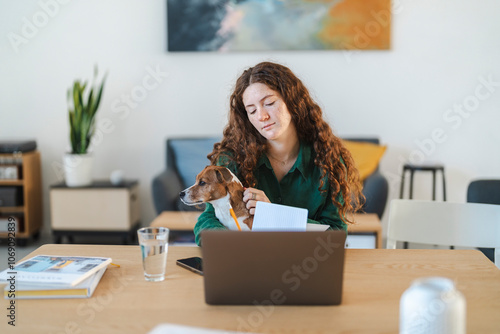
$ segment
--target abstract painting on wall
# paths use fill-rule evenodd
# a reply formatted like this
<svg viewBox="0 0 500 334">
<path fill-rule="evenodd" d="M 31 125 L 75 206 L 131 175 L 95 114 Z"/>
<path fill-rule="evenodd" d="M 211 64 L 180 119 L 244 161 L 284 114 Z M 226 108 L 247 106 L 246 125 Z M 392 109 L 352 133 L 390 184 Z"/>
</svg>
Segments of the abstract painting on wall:
<svg viewBox="0 0 500 334">
<path fill-rule="evenodd" d="M 390 49 L 391 23 L 391 0 L 167 0 L 168 51 L 259 51 L 282 50 L 381 50 Z"/>
</svg>

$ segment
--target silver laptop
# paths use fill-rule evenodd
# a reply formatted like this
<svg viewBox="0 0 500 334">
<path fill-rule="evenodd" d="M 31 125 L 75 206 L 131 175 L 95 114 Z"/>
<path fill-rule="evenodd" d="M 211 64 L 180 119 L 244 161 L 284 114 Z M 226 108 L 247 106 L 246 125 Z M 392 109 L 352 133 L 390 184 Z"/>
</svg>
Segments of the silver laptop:
<svg viewBox="0 0 500 334">
<path fill-rule="evenodd" d="M 218 305 L 293 305 L 336 305 L 341 304 L 346 233 L 342 231 L 308 232 L 246 232 L 219 230 L 206 230 L 201 233 L 205 298 L 207 304 Z"/>
</svg>

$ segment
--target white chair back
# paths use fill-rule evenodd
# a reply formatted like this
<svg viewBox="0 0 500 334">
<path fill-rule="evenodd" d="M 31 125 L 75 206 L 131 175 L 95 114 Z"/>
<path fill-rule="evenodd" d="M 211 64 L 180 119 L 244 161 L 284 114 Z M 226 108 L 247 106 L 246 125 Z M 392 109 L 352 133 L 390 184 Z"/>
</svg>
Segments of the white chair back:
<svg viewBox="0 0 500 334">
<path fill-rule="evenodd" d="M 460 203 L 398 199 L 391 200 L 387 240 L 387 248 L 395 249 L 397 240 L 425 244 L 470 247 L 476 247 L 495 248 L 495 265 L 500 268 L 500 205 L 472 203 Z"/>
</svg>

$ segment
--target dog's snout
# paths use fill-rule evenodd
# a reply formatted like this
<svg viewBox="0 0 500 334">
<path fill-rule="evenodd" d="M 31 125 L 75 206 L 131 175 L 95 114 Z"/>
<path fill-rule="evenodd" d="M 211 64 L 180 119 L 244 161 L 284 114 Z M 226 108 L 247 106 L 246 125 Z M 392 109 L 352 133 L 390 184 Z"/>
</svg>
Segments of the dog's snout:
<svg viewBox="0 0 500 334">
<path fill-rule="evenodd" d="M 180 198 L 184 198 L 186 194 L 185 191 L 181 191 L 179 194 Z"/>
</svg>

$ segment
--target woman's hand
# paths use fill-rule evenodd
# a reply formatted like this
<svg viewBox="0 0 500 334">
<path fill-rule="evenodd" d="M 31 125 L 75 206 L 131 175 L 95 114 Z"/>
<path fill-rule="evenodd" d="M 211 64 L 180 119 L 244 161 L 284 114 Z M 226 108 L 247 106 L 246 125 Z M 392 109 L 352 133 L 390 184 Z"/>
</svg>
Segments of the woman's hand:
<svg viewBox="0 0 500 334">
<path fill-rule="evenodd" d="M 263 191 L 255 188 L 245 188 L 243 195 L 243 200 L 246 204 L 246 207 L 249 211 L 251 215 L 255 215 L 255 209 L 257 201 L 259 201 L 271 203 L 267 196 L 266 195 Z"/>
</svg>

